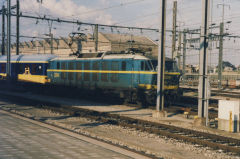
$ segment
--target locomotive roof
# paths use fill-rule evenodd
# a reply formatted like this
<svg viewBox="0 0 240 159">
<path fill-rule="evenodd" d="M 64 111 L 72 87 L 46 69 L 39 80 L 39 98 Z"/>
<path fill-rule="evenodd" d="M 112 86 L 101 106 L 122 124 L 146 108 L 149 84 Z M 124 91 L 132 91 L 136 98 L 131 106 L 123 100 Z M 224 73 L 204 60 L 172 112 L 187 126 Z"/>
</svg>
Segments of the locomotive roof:
<svg viewBox="0 0 240 159">
<path fill-rule="evenodd" d="M 33 54 L 31 55 L 12 55 L 11 57 L 11 61 L 14 62 L 30 62 L 34 61 L 43 62 L 50 61 L 52 59 L 57 57 L 56 55 L 46 54 Z M 7 56 L 5 55 L 1 56 L 0 57 L 0 62 L 6 62 L 7 60 Z"/>
<path fill-rule="evenodd" d="M 69 57 L 61 57 L 53 59 L 53 61 L 56 60 L 92 60 L 107 59 L 131 59 L 142 60 L 146 60 L 150 59 L 142 55 L 134 54 L 109 54 L 111 55 L 107 55 L 100 57 L 89 58 L 85 58 Z"/>
<path fill-rule="evenodd" d="M 107 59 L 128 59 L 143 60 L 150 60 L 148 59 L 154 60 L 158 60 L 156 59 L 152 59 L 142 55 L 136 54 L 109 54 L 111 55 L 106 55 L 102 57 L 86 58 L 70 57 L 60 57 L 52 59 L 52 61 L 57 60 L 92 60 Z M 165 57 L 165 61 L 175 61 L 170 58 L 166 57 Z"/>
</svg>

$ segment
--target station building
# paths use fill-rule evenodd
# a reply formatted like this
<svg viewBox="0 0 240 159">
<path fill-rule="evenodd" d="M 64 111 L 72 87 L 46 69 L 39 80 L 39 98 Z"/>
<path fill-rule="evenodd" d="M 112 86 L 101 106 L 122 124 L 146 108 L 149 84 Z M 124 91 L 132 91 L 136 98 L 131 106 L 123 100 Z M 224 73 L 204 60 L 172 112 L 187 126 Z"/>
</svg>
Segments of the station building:
<svg viewBox="0 0 240 159">
<path fill-rule="evenodd" d="M 149 38 L 144 36 L 138 36 L 123 34 L 108 34 L 99 32 L 98 35 L 98 39 L 97 44 L 98 52 L 103 52 L 110 51 L 117 52 L 121 51 L 126 50 L 129 48 L 133 48 L 142 49 L 151 52 L 152 56 L 157 57 L 158 47 L 157 43 L 153 41 Z M 47 54 L 51 53 L 51 47 L 53 51 L 53 54 L 55 54 L 62 57 L 67 56 L 77 51 L 78 50 L 79 42 L 77 38 L 75 36 L 74 38 L 68 37 L 61 37 L 59 38 L 53 38 L 52 43 L 53 41 L 52 48 L 51 45 L 51 39 L 47 38 L 43 40 L 33 40 L 29 41 L 21 42 L 19 46 L 20 54 L 34 54 L 38 53 L 43 54 Z M 95 52 L 96 43 L 94 37 L 95 36 L 91 34 L 87 34 L 85 39 L 81 41 L 81 52 L 84 53 L 91 53 Z M 11 48 L 12 48 L 12 51 L 13 55 L 16 51 L 16 44 L 13 44 Z"/>
</svg>

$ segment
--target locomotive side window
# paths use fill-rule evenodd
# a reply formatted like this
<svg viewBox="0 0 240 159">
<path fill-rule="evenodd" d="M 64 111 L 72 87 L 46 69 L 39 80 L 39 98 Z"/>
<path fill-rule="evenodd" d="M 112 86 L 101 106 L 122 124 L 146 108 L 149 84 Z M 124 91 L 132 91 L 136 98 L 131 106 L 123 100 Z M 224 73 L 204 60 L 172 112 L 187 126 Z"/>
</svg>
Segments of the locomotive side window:
<svg viewBox="0 0 240 159">
<path fill-rule="evenodd" d="M 74 73 L 72 72 L 68 72 L 68 78 L 69 80 L 73 80 L 74 76 Z M 69 65 L 68 68 L 70 70 L 74 70 L 74 62 L 69 62 L 68 65 Z"/>
<path fill-rule="evenodd" d="M 92 77 L 93 81 L 99 81 L 99 73 L 97 72 L 93 72 Z M 93 62 L 93 70 L 98 71 L 99 69 L 99 62 Z"/>
<path fill-rule="evenodd" d="M 90 73 L 88 72 L 84 72 L 84 81 L 90 81 Z M 90 70 L 90 62 L 85 62 L 84 65 L 84 70 L 87 71 L 85 70 Z"/>
<path fill-rule="evenodd" d="M 77 70 L 82 71 L 82 62 L 77 62 L 76 66 L 77 68 Z M 82 80 L 82 72 L 77 72 L 77 80 Z"/>
<path fill-rule="evenodd" d="M 111 70 L 119 70 L 119 62 L 117 61 L 113 61 L 112 64 L 111 68 L 113 69 Z"/>
<path fill-rule="evenodd" d="M 113 61 L 111 67 L 113 71 L 118 71 L 119 69 L 119 62 L 115 61 Z M 111 76 L 111 81 L 114 82 L 118 82 L 118 73 L 112 73 Z"/>
<path fill-rule="evenodd" d="M 60 69 L 60 62 L 57 62 L 57 69 Z"/>
<path fill-rule="evenodd" d="M 126 71 L 126 61 L 122 61 L 122 65 L 121 69 L 122 71 Z"/>
<path fill-rule="evenodd" d="M 108 73 L 101 73 L 101 80 L 104 82 L 108 82 Z M 108 70 L 108 63 L 109 62 L 106 61 L 102 62 L 102 70 Z"/>
<path fill-rule="evenodd" d="M 145 67 L 145 62 L 143 61 L 141 61 L 141 70 L 146 70 L 144 69 Z"/>
<path fill-rule="evenodd" d="M 66 70 L 66 62 L 61 62 L 61 68 L 62 70 Z M 67 75 L 67 73 L 66 72 L 62 72 L 61 75 L 61 79 L 66 79 Z"/>
<path fill-rule="evenodd" d="M 74 62 L 69 62 L 69 70 L 74 70 Z"/>
</svg>

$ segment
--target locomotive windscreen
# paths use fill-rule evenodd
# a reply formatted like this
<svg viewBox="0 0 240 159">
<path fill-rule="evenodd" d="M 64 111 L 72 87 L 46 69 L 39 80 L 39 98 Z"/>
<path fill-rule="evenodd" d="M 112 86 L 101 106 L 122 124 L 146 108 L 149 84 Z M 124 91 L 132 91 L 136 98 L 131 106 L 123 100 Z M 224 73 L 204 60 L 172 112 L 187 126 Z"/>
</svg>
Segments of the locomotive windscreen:
<svg viewBox="0 0 240 159">
<path fill-rule="evenodd" d="M 168 72 L 179 72 L 179 69 L 178 69 L 176 61 L 167 61 L 166 59 L 165 64 L 165 71 Z M 158 61 L 156 60 L 151 60 L 152 64 L 154 68 L 154 70 L 157 70 Z"/>
</svg>

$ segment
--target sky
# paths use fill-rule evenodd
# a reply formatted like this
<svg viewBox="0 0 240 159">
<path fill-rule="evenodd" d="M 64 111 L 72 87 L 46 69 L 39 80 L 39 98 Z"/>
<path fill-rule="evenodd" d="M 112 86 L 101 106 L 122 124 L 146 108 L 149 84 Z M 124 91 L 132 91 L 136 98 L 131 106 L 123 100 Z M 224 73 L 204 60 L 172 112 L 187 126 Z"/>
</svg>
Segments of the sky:
<svg viewBox="0 0 240 159">
<path fill-rule="evenodd" d="M 28 15 L 41 16 L 45 15 L 54 18 L 60 18 L 72 20 L 78 20 L 84 22 L 97 23 L 101 24 L 130 26 L 154 28 L 159 28 L 161 0 L 42 0 L 44 3 L 37 3 L 37 0 L 20 0 L 20 4 L 21 12 Z M 178 4 L 177 17 L 178 30 L 182 30 L 186 28 L 191 29 L 195 29 L 200 28 L 201 23 L 202 5 L 202 0 L 177 0 Z M 231 21 L 231 23 L 225 25 L 225 31 L 233 35 L 240 35 L 240 13 L 239 8 L 240 4 L 240 0 L 224 0 L 225 7 L 224 22 Z M 21 35 L 36 36 L 43 36 L 49 32 L 49 23 L 45 21 L 40 21 L 25 19 L 21 19 Z M 236 38 L 225 38 L 224 45 L 224 60 L 229 61 L 236 65 L 240 65 L 240 39 Z M 53 23 L 52 29 L 55 37 L 66 36 L 71 32 L 79 30 L 83 32 L 92 32 L 93 28 L 86 26 L 69 25 L 60 23 Z M 222 20 L 222 6 L 223 0 L 211 0 L 211 9 L 210 23 L 215 23 L 217 26 Z M 146 36 L 154 40 L 158 39 L 159 33 L 147 31 L 137 32 L 130 30 L 105 28 L 101 28 L 99 31 L 111 33 L 134 34 L 139 34 Z M 212 65 L 217 65 L 218 53 L 217 42 L 212 42 L 212 49 L 210 52 L 209 63 Z M 167 29 L 172 30 L 172 12 L 173 0 L 167 0 Z M 187 63 L 192 64 L 198 64 L 198 51 L 190 49 L 187 52 Z M 167 32 L 166 52 L 167 56 L 171 56 L 171 34 Z M 15 33 L 15 21 L 13 17 L 12 21 L 13 25 L 12 26 L 13 33 Z M 0 5 L 6 4 L 6 0 L 0 0 Z M 215 33 L 219 33 L 219 28 L 211 30 Z M 16 4 L 15 0 L 12 0 L 12 5 Z M 191 38 L 189 34 L 187 38 Z"/>
</svg>

